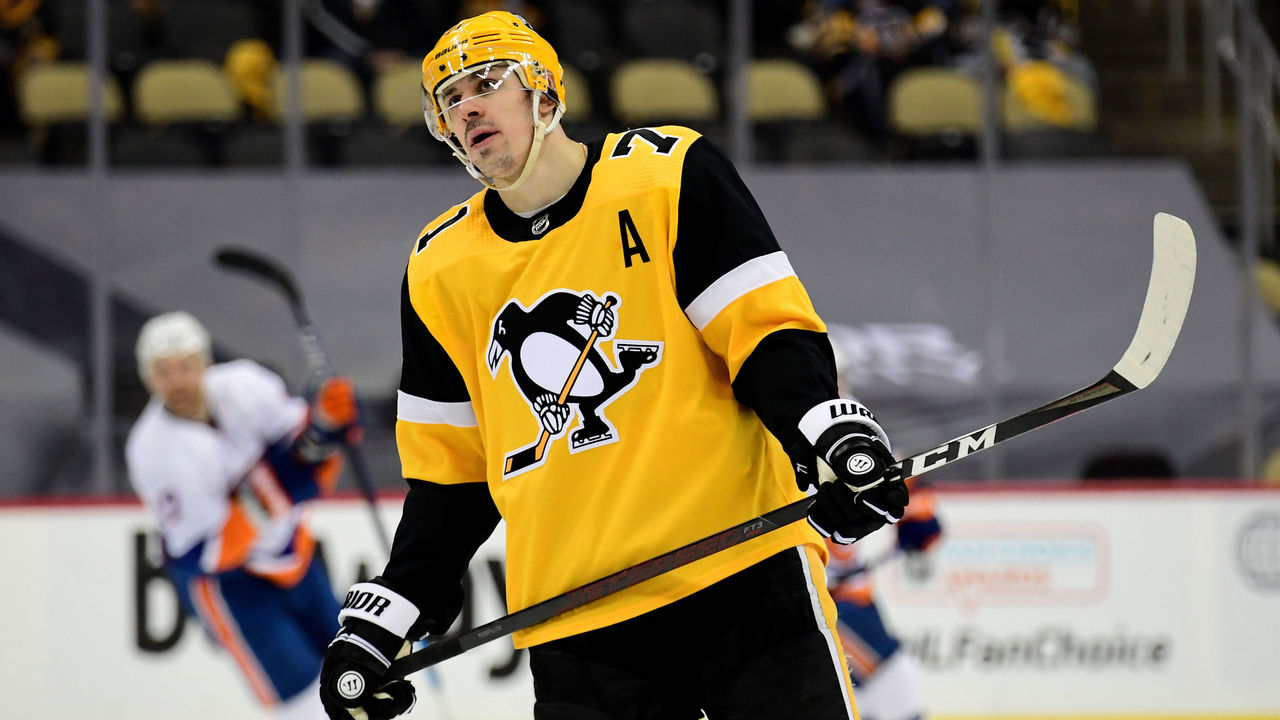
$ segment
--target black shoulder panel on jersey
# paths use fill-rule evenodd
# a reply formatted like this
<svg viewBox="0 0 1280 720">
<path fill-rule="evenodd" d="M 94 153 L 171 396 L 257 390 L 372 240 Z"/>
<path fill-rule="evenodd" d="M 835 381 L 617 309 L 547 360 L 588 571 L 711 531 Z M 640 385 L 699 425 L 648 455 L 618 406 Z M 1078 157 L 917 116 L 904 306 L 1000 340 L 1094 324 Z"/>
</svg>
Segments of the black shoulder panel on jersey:
<svg viewBox="0 0 1280 720">
<path fill-rule="evenodd" d="M 794 329 L 785 329 L 771 333 L 762 339 L 743 364 L 733 382 L 733 392 L 739 401 L 752 408 L 795 461 L 812 462 L 813 449 L 797 428 L 801 417 L 815 405 L 838 397 L 835 360 L 829 339 L 825 333 Z"/>
<path fill-rule="evenodd" d="M 452 360 L 421 320 L 411 303 L 408 285 L 408 272 L 402 281 L 401 304 L 402 350 L 402 370 L 399 389 L 408 394 L 439 402 L 462 402 L 471 400 L 462 377 Z"/>
<path fill-rule="evenodd" d="M 677 297 L 681 307 L 686 308 L 708 287 L 723 275 L 750 259 L 778 251 L 779 246 L 760 208 L 728 158 L 706 138 L 696 139 L 687 151 L 682 170 L 679 204 L 679 217 L 674 252 L 674 268 Z"/>
<path fill-rule="evenodd" d="M 381 576 L 387 585 L 413 603 L 420 612 L 420 618 L 409 631 L 415 639 L 426 633 L 436 635 L 446 632 L 461 610 L 463 599 L 462 578 L 473 555 L 491 534 L 501 518 L 485 483 L 446 485 L 411 479 L 388 562 Z"/>
</svg>

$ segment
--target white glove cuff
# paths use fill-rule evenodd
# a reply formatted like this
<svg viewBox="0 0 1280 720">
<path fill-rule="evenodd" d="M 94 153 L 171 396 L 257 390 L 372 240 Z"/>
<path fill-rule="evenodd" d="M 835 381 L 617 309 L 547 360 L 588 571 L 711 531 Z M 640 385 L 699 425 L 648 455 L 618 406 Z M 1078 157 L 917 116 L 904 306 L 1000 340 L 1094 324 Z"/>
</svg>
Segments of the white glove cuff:
<svg viewBox="0 0 1280 720">
<path fill-rule="evenodd" d="M 419 611 L 415 605 L 399 594 L 380 584 L 369 582 L 363 582 L 354 584 L 346 595 L 338 620 L 341 625 L 347 618 L 355 618 L 375 624 L 402 638 L 407 636 L 412 625 L 418 619 Z"/>
<path fill-rule="evenodd" d="M 827 429 L 837 424 L 848 423 L 856 424 L 866 429 L 867 433 L 879 439 L 887 451 L 893 453 L 887 435 L 876 420 L 873 414 L 863 405 L 853 398 L 829 400 L 819 404 L 807 411 L 798 424 L 799 429 L 809 442 L 816 445 L 819 438 Z"/>
</svg>

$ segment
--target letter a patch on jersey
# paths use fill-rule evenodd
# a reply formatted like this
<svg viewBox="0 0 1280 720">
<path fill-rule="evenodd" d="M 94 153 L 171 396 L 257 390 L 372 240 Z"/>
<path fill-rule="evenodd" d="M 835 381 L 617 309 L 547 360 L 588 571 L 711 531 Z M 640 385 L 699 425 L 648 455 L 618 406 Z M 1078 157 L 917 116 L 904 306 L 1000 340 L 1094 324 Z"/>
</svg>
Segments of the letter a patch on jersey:
<svg viewBox="0 0 1280 720">
<path fill-rule="evenodd" d="M 526 309 L 518 300 L 508 300 L 493 322 L 486 360 L 491 374 L 496 380 L 504 358 L 508 358 L 511 380 L 528 405 L 537 423 L 530 425 L 529 444 L 507 450 L 503 470 L 504 480 L 544 464 L 548 455 L 549 445 L 568 433 L 571 454 L 619 441 L 618 430 L 603 413 L 605 406 L 634 387 L 644 369 L 661 362 L 662 341 L 615 341 L 621 299 L 611 292 L 603 295 L 559 289 L 548 293 Z M 610 341 L 613 359 L 608 359 L 602 346 Z M 578 421 L 570 431 L 572 416 L 577 414 Z"/>
</svg>

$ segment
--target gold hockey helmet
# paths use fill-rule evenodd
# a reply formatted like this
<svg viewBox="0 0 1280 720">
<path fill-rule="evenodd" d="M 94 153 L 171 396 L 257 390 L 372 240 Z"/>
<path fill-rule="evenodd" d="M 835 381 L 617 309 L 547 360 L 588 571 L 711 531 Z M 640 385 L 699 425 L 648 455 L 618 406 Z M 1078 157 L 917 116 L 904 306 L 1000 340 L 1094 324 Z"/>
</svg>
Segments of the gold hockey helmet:
<svg viewBox="0 0 1280 720">
<path fill-rule="evenodd" d="M 535 143 L 556 127 L 565 110 L 562 66 L 553 47 L 521 17 L 506 11 L 493 11 L 462 21 L 445 33 L 424 59 L 422 65 L 423 108 L 426 122 L 433 137 L 449 145 L 472 174 L 487 184 L 492 184 L 474 168 L 451 127 L 448 112 L 449 107 L 444 91 L 460 78 L 476 74 L 501 80 L 514 73 L 525 88 L 533 92 L 533 125 L 542 132 L 535 132 Z M 544 121 L 539 114 L 540 101 L 544 96 L 556 105 L 550 121 Z"/>
</svg>

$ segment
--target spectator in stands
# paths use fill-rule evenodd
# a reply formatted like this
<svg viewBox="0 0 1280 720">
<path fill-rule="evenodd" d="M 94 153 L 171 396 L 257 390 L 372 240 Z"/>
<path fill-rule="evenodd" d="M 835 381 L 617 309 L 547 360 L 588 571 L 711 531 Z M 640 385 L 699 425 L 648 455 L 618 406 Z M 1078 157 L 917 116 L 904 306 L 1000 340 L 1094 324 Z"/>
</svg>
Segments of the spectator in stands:
<svg viewBox="0 0 1280 720">
<path fill-rule="evenodd" d="M 273 120 L 276 114 L 272 89 L 272 79 L 278 68 L 278 62 L 269 44 L 259 38 L 247 38 L 233 42 L 225 57 L 223 69 L 235 92 L 252 119 L 257 122 L 268 122 Z"/>
<path fill-rule="evenodd" d="M 1002 0 L 998 11 L 997 24 L 991 39 L 993 53 L 1014 98 L 1031 116 L 1051 125 L 1070 127 L 1076 119 L 1067 98 L 1066 83 L 1069 76 L 1096 88 L 1096 79 L 1089 61 L 1075 49 L 1078 19 L 1075 3 L 1070 0 Z M 967 49 L 957 54 L 957 66 L 977 73 L 981 71 L 983 30 L 979 10 L 968 10 L 957 26 L 958 43 Z"/>
<path fill-rule="evenodd" d="M 805 22 L 792 28 L 792 44 L 806 54 L 827 86 L 831 102 L 838 113 L 844 115 L 876 146 L 882 146 L 889 138 L 886 104 L 887 91 L 894 78 L 904 69 L 916 65 L 945 64 L 949 58 L 947 32 L 956 11 L 957 0 L 822 0 L 810 2 Z"/>
<path fill-rule="evenodd" d="M 28 0 L 24 2 L 0 2 L 0 137 L 19 134 L 22 129 L 17 106 L 17 84 L 24 71 L 33 64 L 57 59 L 62 51 L 57 38 L 56 18 L 52 4 L 38 0 Z"/>
</svg>

